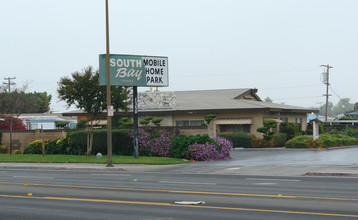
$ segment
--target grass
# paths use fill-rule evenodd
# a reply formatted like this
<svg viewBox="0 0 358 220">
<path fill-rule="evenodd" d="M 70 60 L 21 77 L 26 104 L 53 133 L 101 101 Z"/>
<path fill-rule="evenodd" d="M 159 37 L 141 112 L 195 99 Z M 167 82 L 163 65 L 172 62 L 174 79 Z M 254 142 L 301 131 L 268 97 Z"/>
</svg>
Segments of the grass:
<svg viewBox="0 0 358 220">
<path fill-rule="evenodd" d="M 88 163 L 107 164 L 107 156 L 103 154 L 103 157 L 99 159 L 92 155 L 88 157 L 80 155 L 47 155 L 43 156 L 38 154 L 11 154 L 13 155 L 5 154 L 0 154 L 0 162 L 33 163 Z M 112 155 L 112 164 L 136 164 L 159 165 L 168 165 L 177 164 L 188 163 L 191 161 L 188 161 L 176 158 L 160 157 L 155 157 L 141 156 L 135 160 L 133 156 Z"/>
</svg>

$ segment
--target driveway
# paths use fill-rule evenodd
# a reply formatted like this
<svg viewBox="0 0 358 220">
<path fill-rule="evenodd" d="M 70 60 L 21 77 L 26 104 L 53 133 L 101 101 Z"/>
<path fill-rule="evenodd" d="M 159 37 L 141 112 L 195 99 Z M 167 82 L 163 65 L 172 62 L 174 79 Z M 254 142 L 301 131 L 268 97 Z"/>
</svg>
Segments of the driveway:
<svg viewBox="0 0 358 220">
<path fill-rule="evenodd" d="M 172 172 L 207 174 L 234 174 L 271 175 L 344 175 L 348 176 L 350 174 L 358 175 L 358 147 L 354 147 L 352 148 L 348 148 L 329 150 L 323 150 L 319 151 L 315 150 L 287 149 L 243 149 L 233 150 L 231 154 L 232 159 L 224 161 L 202 162 L 182 165 L 169 170 Z"/>
</svg>

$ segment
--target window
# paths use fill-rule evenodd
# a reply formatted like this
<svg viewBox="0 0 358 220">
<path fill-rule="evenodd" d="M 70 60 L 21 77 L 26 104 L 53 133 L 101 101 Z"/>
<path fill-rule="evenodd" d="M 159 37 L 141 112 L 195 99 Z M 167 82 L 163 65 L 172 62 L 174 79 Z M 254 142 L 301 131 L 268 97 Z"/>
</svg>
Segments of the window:
<svg viewBox="0 0 358 220">
<path fill-rule="evenodd" d="M 224 132 L 241 133 L 250 133 L 250 124 L 233 124 L 227 125 L 223 124 L 225 125 L 219 125 L 220 132 Z"/>
<path fill-rule="evenodd" d="M 302 118 L 296 118 L 296 123 L 302 124 Z"/>
<path fill-rule="evenodd" d="M 175 122 L 176 126 L 202 126 L 204 122 L 204 120 L 176 120 Z"/>
<path fill-rule="evenodd" d="M 281 117 L 280 119 L 283 123 L 287 123 L 288 122 L 288 118 L 286 117 Z"/>
</svg>

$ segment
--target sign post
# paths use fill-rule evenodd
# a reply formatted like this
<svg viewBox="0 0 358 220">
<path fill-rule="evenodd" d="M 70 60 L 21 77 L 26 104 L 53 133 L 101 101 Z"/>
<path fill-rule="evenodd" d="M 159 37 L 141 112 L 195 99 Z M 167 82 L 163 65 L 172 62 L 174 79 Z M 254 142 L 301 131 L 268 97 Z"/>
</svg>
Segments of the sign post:
<svg viewBox="0 0 358 220">
<path fill-rule="evenodd" d="M 168 70 L 168 57 L 152 56 L 129 55 L 111 54 L 109 57 L 108 54 L 101 54 L 99 57 L 99 85 L 108 85 L 110 81 L 110 85 L 121 86 L 133 86 L 133 121 L 134 125 L 133 129 L 134 141 L 134 157 L 138 158 L 139 153 L 138 148 L 138 98 L 137 87 L 166 87 L 169 85 Z M 108 105 L 108 118 L 110 114 L 110 109 Z M 113 117 L 113 108 L 111 111 Z"/>
</svg>

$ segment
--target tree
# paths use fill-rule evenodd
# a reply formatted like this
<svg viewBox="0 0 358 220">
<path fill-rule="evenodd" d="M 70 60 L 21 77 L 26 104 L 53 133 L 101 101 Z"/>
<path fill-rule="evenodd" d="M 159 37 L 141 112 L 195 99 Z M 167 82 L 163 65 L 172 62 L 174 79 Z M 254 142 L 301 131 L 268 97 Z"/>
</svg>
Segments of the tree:
<svg viewBox="0 0 358 220">
<path fill-rule="evenodd" d="M 264 101 L 269 103 L 273 103 L 273 101 L 270 97 L 266 97 Z"/>
<path fill-rule="evenodd" d="M 27 87 L 25 84 L 20 90 L 20 88 L 16 88 L 11 92 L 10 93 L 5 90 L 0 91 L 0 112 L 2 113 L 3 117 L 8 118 L 9 127 L 10 133 L 10 146 L 9 152 L 11 155 L 12 151 L 12 134 L 14 123 L 15 125 L 18 121 L 18 117 L 22 112 L 24 108 L 25 104 L 24 98 L 25 96 L 25 91 Z"/>
<path fill-rule="evenodd" d="M 327 115 L 331 117 L 333 117 L 333 108 L 334 106 L 332 102 L 328 102 L 328 113 Z M 320 106 L 319 109 L 319 114 L 321 115 L 325 115 L 326 113 L 326 104 L 324 104 Z"/>
<path fill-rule="evenodd" d="M 340 99 L 338 103 L 333 108 L 333 113 L 336 117 L 338 114 L 342 114 L 348 111 L 350 111 L 354 109 L 354 104 L 352 103 L 350 103 L 350 98 L 343 98 L 341 99 Z"/>
<path fill-rule="evenodd" d="M 11 121 L 13 122 L 12 129 L 13 130 L 26 130 L 26 126 L 23 124 L 21 119 L 19 118 L 15 118 L 11 116 L 7 116 L 5 115 L 1 117 L 5 120 L 4 121 L 0 121 L 0 130 L 8 130 L 9 132 L 11 125 Z"/>
<path fill-rule="evenodd" d="M 47 94 L 47 92 L 34 92 L 32 93 L 26 93 L 25 96 L 25 107 L 23 111 L 23 113 L 44 113 L 49 111 L 50 109 L 50 104 L 52 96 Z"/>
<path fill-rule="evenodd" d="M 342 114 L 346 112 L 354 109 L 354 104 L 352 103 L 350 103 L 350 98 L 341 98 L 337 104 L 338 105 L 334 105 L 332 102 L 328 102 L 328 116 L 332 117 L 336 117 L 338 114 Z M 324 115 L 326 114 L 326 105 L 324 104 L 319 107 L 319 114 Z"/>
<path fill-rule="evenodd" d="M 276 128 L 277 126 L 277 122 L 274 120 L 265 120 L 263 121 L 264 127 L 257 128 L 257 131 L 261 133 L 263 133 L 263 135 L 264 139 L 268 141 L 272 139 L 273 137 L 272 135 L 276 133 L 272 131 L 272 128 Z"/>
<path fill-rule="evenodd" d="M 59 99 L 66 102 L 69 107 L 73 105 L 80 109 L 82 109 L 92 117 L 89 118 L 90 122 L 90 138 L 89 145 L 87 151 L 87 155 L 90 155 L 92 149 L 93 141 L 93 120 L 97 119 L 100 113 L 107 109 L 106 96 L 106 86 L 99 86 L 99 74 L 98 70 L 94 70 L 92 66 L 88 66 L 81 71 L 76 71 L 71 74 L 72 78 L 68 77 L 62 77 L 58 83 L 58 88 L 57 90 Z M 111 103 L 116 111 L 120 109 L 126 111 L 128 110 L 128 106 L 131 102 L 129 97 L 130 91 L 127 87 L 111 86 Z"/>
</svg>

